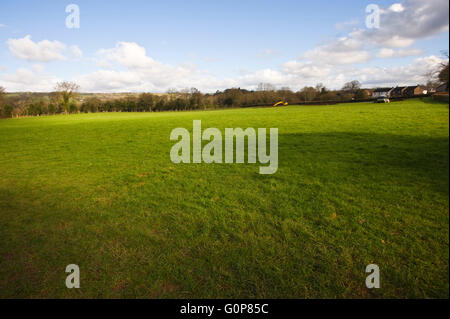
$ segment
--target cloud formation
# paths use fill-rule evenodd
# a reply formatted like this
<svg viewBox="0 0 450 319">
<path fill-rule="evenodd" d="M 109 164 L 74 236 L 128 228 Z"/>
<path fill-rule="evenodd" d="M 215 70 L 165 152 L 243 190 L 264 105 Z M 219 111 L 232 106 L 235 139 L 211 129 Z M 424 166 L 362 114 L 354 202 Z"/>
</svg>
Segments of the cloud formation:
<svg viewBox="0 0 450 319">
<path fill-rule="evenodd" d="M 76 59 L 81 59 L 83 57 L 83 53 L 81 49 L 77 46 L 76 45 L 72 45 L 70 48 L 72 57 Z"/>
<path fill-rule="evenodd" d="M 347 81 L 358 80 L 366 87 L 393 85 L 407 85 L 427 82 L 426 74 L 440 64 L 443 60 L 435 56 L 422 56 L 423 50 L 411 46 L 418 40 L 448 30 L 448 0 L 407 0 L 402 3 L 396 3 L 382 10 L 380 29 L 354 29 L 345 36 L 322 44 L 301 54 L 298 59 L 285 62 L 278 67 L 266 68 L 252 72 L 244 72 L 233 77 L 223 78 L 200 69 L 191 64 L 171 65 L 154 59 L 146 48 L 135 42 L 119 41 L 114 47 L 98 50 L 93 59 L 97 64 L 99 69 L 90 73 L 77 75 L 69 79 L 78 83 L 85 92 L 123 92 L 127 91 L 140 92 L 163 92 L 170 88 L 178 88 L 195 87 L 205 92 L 212 92 L 231 87 L 255 89 L 259 82 L 269 82 L 279 87 L 288 86 L 295 90 L 307 85 L 312 86 L 320 82 L 330 88 L 340 88 Z M 13 55 L 22 60 L 40 62 L 48 62 L 58 60 L 66 60 L 68 56 L 79 60 L 84 54 L 78 46 L 67 46 L 61 42 L 46 40 L 34 43 L 29 35 L 21 39 L 8 39 L 8 46 Z M 0 73 L 0 85 L 5 86 L 7 90 L 48 91 L 52 90 L 58 78 L 46 73 L 42 66 L 34 66 L 30 69 L 20 68 L 14 73 Z M 410 63 L 387 68 L 365 66 L 366 62 L 374 59 L 400 58 L 418 56 Z M 260 53 L 266 56 L 274 55 L 275 51 L 267 50 Z"/>
<path fill-rule="evenodd" d="M 259 82 L 269 82 L 279 87 L 288 86 L 295 90 L 308 85 L 314 85 L 320 82 L 331 88 L 340 88 L 346 82 L 357 78 L 364 86 L 392 85 L 402 85 L 422 83 L 426 81 L 426 75 L 428 71 L 438 66 L 443 60 L 434 56 L 418 58 L 408 65 L 388 68 L 374 67 L 357 67 L 357 65 L 346 63 L 326 63 L 326 61 L 312 59 L 308 61 L 289 61 L 285 63 L 278 69 L 269 68 L 253 72 L 248 72 L 232 78 L 221 79 L 190 65 L 175 66 L 161 63 L 147 55 L 147 51 L 136 43 L 126 42 L 119 42 L 114 48 L 98 51 L 98 61 L 101 66 L 108 62 L 110 68 L 83 75 L 75 79 L 81 86 L 83 90 L 111 92 L 122 91 L 131 91 L 140 92 L 144 91 L 163 92 L 170 88 L 182 89 L 188 87 L 195 87 L 203 91 L 210 92 L 231 87 L 238 87 L 250 89 L 255 89 Z M 380 50 L 384 57 L 405 56 L 419 53 L 414 49 L 408 50 L 398 50 L 386 49 Z M 348 47 L 354 50 L 361 49 L 357 43 L 344 41 L 333 47 L 339 52 L 339 44 L 344 52 Z"/>
<path fill-rule="evenodd" d="M 388 85 L 410 85 L 427 82 L 426 74 L 431 70 L 437 67 L 444 60 L 435 56 L 417 58 L 411 63 L 406 65 L 388 68 L 376 67 L 359 67 L 347 64 L 339 65 L 319 64 L 309 61 L 288 61 L 278 69 L 269 68 L 253 72 L 248 72 L 232 78 L 221 79 L 190 65 L 176 66 L 161 63 L 148 56 L 144 48 L 135 43 L 121 42 L 115 48 L 100 51 L 111 65 L 110 69 L 103 68 L 94 72 L 77 76 L 71 79 L 80 85 L 83 92 L 164 92 L 169 88 L 181 89 L 191 87 L 195 87 L 204 92 L 213 92 L 218 89 L 237 87 L 253 89 L 261 82 L 269 82 L 278 87 L 288 86 L 296 91 L 304 86 L 312 86 L 320 82 L 331 88 L 341 88 L 345 82 L 357 79 L 366 87 L 372 87 Z M 31 69 L 23 68 L 17 69 L 15 73 L 4 73 L 0 75 L 0 85 L 6 87 L 8 91 L 51 91 L 60 79 L 47 73 L 42 65 L 34 65 Z"/>
<path fill-rule="evenodd" d="M 306 52 L 301 58 L 310 60 L 319 64 L 325 63 L 330 65 L 349 64 L 353 64 L 366 62 L 371 59 L 369 52 L 364 49 L 363 42 L 353 38 L 343 37 L 332 43 L 320 46 L 312 50 Z"/>
<path fill-rule="evenodd" d="M 34 42 L 29 34 L 23 38 L 15 39 L 9 39 L 7 42 L 9 49 L 14 56 L 20 59 L 28 61 L 41 62 L 48 62 L 56 60 L 63 60 L 67 59 L 63 56 L 62 51 L 66 49 L 66 45 L 58 41 L 53 41 L 45 40 L 38 42 Z"/>
<path fill-rule="evenodd" d="M 402 48 L 407 47 L 413 44 L 415 40 L 425 38 L 432 35 L 449 30 L 449 4 L 448 0 L 407 0 L 401 3 L 394 4 L 387 10 L 382 11 L 380 19 L 380 29 L 371 29 L 361 30 L 353 35 L 358 39 L 381 47 Z"/>
<path fill-rule="evenodd" d="M 412 49 L 398 49 L 398 50 L 390 48 L 382 48 L 378 51 L 377 56 L 379 58 L 387 58 L 400 57 L 417 56 L 422 54 L 424 50 L 411 48 Z"/>
<path fill-rule="evenodd" d="M 57 77 L 47 73 L 42 65 L 37 64 L 32 66 L 31 68 L 18 68 L 15 73 L 6 73 L 0 76 L 0 85 L 6 88 L 10 92 L 24 91 L 35 92 L 47 92 L 52 91 L 58 81 L 61 81 Z"/>
<path fill-rule="evenodd" d="M 28 35 L 23 38 L 13 39 L 8 39 L 7 43 L 10 51 L 15 57 L 25 61 L 36 62 L 40 62 L 63 61 L 68 59 L 65 53 L 67 47 L 64 43 L 57 41 L 43 40 L 38 42 L 34 42 L 31 37 L 31 35 Z M 82 58 L 83 55 L 81 50 L 77 45 L 72 45 L 70 48 L 70 54 L 73 58 L 78 59 Z"/>
</svg>

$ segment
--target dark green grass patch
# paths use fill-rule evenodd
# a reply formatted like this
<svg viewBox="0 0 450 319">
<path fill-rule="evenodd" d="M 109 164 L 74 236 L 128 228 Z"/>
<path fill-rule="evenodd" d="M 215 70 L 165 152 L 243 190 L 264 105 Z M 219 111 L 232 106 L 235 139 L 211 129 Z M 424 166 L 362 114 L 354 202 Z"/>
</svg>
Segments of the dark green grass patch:
<svg viewBox="0 0 450 319">
<path fill-rule="evenodd" d="M 449 105 L 416 100 L 380 105 L 369 103 L 277 108 L 257 108 L 200 112 L 91 114 L 0 120 L 0 297 L 53 297 L 72 298 L 91 297 L 194 298 L 212 297 L 261 298 L 386 298 L 449 297 L 449 179 Z M 202 127 L 217 127 L 223 131 L 225 127 L 277 127 L 279 131 L 279 169 L 275 175 L 258 175 L 259 164 L 173 164 L 170 160 L 170 131 L 178 126 L 192 129 L 192 120 L 202 120 Z M 381 268 L 381 289 L 370 290 L 365 287 L 365 266 L 373 262 Z M 76 263 L 81 269 L 81 288 L 69 290 L 65 286 L 65 266 Z"/>
</svg>

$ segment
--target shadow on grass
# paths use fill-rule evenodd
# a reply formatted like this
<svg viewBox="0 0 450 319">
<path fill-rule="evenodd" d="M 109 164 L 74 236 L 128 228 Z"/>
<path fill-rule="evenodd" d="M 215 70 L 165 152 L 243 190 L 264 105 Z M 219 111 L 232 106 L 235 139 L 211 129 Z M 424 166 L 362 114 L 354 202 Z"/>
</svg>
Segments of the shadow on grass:
<svg viewBox="0 0 450 319">
<path fill-rule="evenodd" d="M 279 161 L 280 169 L 295 167 L 302 170 L 302 164 L 312 164 L 318 169 L 317 176 L 330 172 L 335 169 L 340 169 L 339 175 L 369 174 L 376 178 L 388 173 L 394 177 L 401 178 L 403 174 L 410 183 L 414 177 L 427 181 L 436 187 L 436 191 L 448 194 L 449 190 L 449 137 L 432 137 L 366 133 L 338 132 L 331 133 L 281 134 L 279 138 Z"/>
</svg>

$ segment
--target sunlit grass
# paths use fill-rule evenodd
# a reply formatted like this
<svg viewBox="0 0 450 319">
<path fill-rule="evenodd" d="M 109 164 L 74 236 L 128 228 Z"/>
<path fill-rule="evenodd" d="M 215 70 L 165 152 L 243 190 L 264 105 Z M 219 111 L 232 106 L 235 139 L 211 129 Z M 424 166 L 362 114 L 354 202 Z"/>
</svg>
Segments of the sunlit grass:
<svg viewBox="0 0 450 319">
<path fill-rule="evenodd" d="M 198 112 L 89 114 L 0 120 L 0 297 L 110 297 L 177 298 L 226 297 L 303 298 L 326 297 L 448 297 L 449 293 L 449 191 L 448 187 L 449 105 L 411 100 L 383 105 L 369 103 L 297 107 L 240 109 Z M 279 169 L 275 175 L 258 175 L 258 164 L 173 164 L 170 160 L 170 131 L 178 126 L 192 129 L 192 120 L 202 120 L 202 127 L 217 127 L 223 131 L 225 127 L 277 127 L 279 131 Z M 368 290 L 365 286 L 365 266 L 371 263 L 379 264 L 381 271 L 381 290 Z M 81 290 L 65 288 L 65 266 L 74 263 L 81 268 Z"/>
</svg>

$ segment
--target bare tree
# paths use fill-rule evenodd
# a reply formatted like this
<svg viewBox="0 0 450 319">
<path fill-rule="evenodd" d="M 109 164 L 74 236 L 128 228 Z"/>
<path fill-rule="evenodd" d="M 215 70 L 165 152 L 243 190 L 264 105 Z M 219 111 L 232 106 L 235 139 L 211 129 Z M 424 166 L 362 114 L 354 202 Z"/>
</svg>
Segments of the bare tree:
<svg viewBox="0 0 450 319">
<path fill-rule="evenodd" d="M 443 50 L 445 51 L 441 51 L 442 55 L 446 60 L 438 65 L 438 66 L 429 70 L 423 75 L 427 80 L 426 86 L 428 90 L 435 89 L 442 84 L 446 84 L 448 90 L 449 76 L 449 55 L 448 51 Z"/>
<path fill-rule="evenodd" d="M 3 101 L 5 93 L 5 89 L 4 88 L 0 86 L 0 116 L 4 115 L 3 114 Z"/>
<path fill-rule="evenodd" d="M 65 82 L 60 82 L 56 84 L 55 90 L 58 94 L 59 99 L 66 114 L 69 110 L 69 104 L 71 99 L 75 98 L 76 95 L 79 89 L 79 87 L 76 83 L 64 81 Z"/>
<path fill-rule="evenodd" d="M 304 87 L 298 94 L 299 98 L 305 102 L 312 101 L 313 101 L 316 96 L 317 96 L 317 92 L 315 88 L 311 87 Z"/>
<path fill-rule="evenodd" d="M 168 88 L 167 90 L 167 94 L 174 94 L 178 93 L 178 90 L 175 88 Z"/>
<path fill-rule="evenodd" d="M 315 87 L 315 91 L 316 89 L 317 93 L 321 93 L 322 92 L 326 89 L 324 85 L 322 84 L 324 83 L 318 83 Z"/>
<path fill-rule="evenodd" d="M 168 88 L 166 94 L 167 92 L 168 99 L 171 100 L 175 99 L 179 94 L 178 89 L 174 88 Z"/>
<path fill-rule="evenodd" d="M 275 91 L 275 86 L 273 84 L 269 83 L 259 83 L 257 89 L 259 91 Z"/>
<path fill-rule="evenodd" d="M 0 86 L 0 103 L 1 103 L 3 98 L 5 94 L 5 90 L 6 92 L 5 88 L 4 88 Z"/>
<path fill-rule="evenodd" d="M 361 83 L 358 81 L 355 80 L 350 82 L 345 83 L 342 89 L 343 91 L 347 91 L 352 93 L 356 93 L 361 87 Z"/>
<path fill-rule="evenodd" d="M 438 78 L 441 83 L 446 84 L 447 91 L 449 88 L 449 55 L 448 51 L 442 51 L 443 56 L 446 57 L 447 61 L 442 63 L 441 63 L 439 71 Z"/>
<path fill-rule="evenodd" d="M 190 94 L 194 94 L 201 93 L 197 88 L 193 87 L 191 87 L 190 90 Z"/>
<path fill-rule="evenodd" d="M 439 69 L 433 69 L 435 70 L 431 70 L 424 74 L 424 76 L 427 80 L 426 85 L 425 85 L 428 91 L 435 89 L 441 84 L 439 80 Z"/>
</svg>

